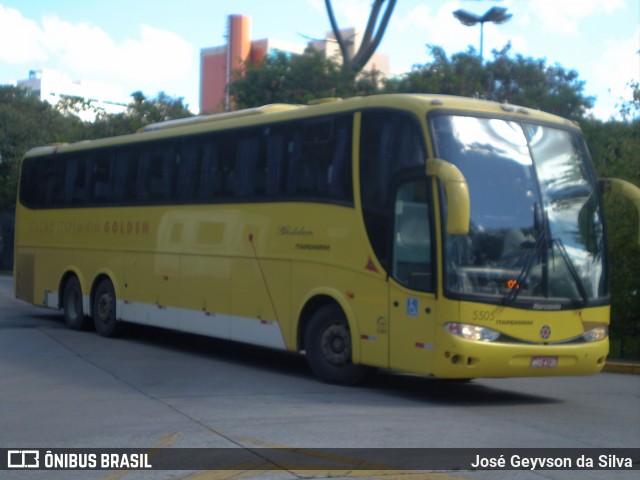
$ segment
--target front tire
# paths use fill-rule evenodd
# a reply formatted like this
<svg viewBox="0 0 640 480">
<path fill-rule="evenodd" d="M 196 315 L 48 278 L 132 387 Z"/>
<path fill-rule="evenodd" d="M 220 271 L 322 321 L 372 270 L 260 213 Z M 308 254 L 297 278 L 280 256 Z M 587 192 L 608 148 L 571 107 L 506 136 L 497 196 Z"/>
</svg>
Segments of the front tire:
<svg viewBox="0 0 640 480">
<path fill-rule="evenodd" d="M 116 299 L 114 287 L 109 279 L 104 279 L 99 284 L 95 292 L 93 300 L 93 318 L 96 330 L 101 336 L 108 337 L 114 337 L 121 331 L 121 323 L 116 320 Z"/>
<path fill-rule="evenodd" d="M 83 300 L 80 282 L 76 276 L 72 276 L 66 283 L 63 294 L 63 307 L 65 323 L 70 329 L 77 330 L 84 329 L 87 325 L 87 319 L 84 314 L 83 309 Z"/>
<path fill-rule="evenodd" d="M 307 360 L 314 374 L 325 382 L 343 385 L 352 385 L 363 379 L 368 371 L 368 367 L 352 364 L 352 358 L 351 335 L 346 318 L 342 310 L 336 305 L 328 305 L 321 308 L 312 315 L 305 333 L 304 342 Z"/>
</svg>

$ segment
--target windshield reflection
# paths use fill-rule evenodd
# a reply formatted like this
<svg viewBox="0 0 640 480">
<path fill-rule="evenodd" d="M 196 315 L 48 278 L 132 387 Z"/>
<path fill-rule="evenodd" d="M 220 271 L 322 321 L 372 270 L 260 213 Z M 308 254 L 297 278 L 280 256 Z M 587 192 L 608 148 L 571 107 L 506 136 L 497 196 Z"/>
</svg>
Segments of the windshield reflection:
<svg viewBox="0 0 640 480">
<path fill-rule="evenodd" d="M 437 156 L 455 164 L 467 178 L 471 203 L 471 223 L 469 235 L 445 235 L 445 286 L 448 294 L 483 296 L 482 300 L 503 303 L 544 301 L 585 304 L 607 295 L 602 218 L 595 179 L 589 168 L 588 158 L 581 137 L 575 132 L 499 119 L 441 115 L 432 119 Z"/>
</svg>

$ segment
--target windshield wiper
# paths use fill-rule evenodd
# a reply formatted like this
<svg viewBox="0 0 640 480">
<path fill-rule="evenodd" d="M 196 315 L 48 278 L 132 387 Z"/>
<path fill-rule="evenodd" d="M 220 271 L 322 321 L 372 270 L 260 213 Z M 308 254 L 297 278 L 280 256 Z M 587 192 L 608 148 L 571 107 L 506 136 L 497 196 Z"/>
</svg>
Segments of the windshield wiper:
<svg viewBox="0 0 640 480">
<path fill-rule="evenodd" d="M 557 246 L 561 256 L 564 261 L 581 297 L 582 305 L 587 305 L 589 297 L 583 282 L 571 260 L 564 244 L 560 238 L 551 238 L 549 242 L 546 241 L 547 237 L 546 230 L 543 230 L 533 246 L 532 251 L 518 276 L 516 281 L 510 292 L 503 300 L 503 305 L 510 305 L 516 300 L 534 264 L 534 259 L 540 255 L 544 248 L 551 247 L 553 252 L 553 245 Z"/>
<path fill-rule="evenodd" d="M 547 236 L 546 229 L 543 229 L 537 239 L 531 250 L 531 252 L 525 264 L 519 274 L 514 285 L 508 295 L 504 298 L 503 303 L 505 305 L 510 305 L 516 300 L 533 266 L 534 260 L 536 258 L 540 255 L 543 249 L 547 247 Z"/>
<path fill-rule="evenodd" d="M 571 260 L 564 244 L 560 238 L 554 238 L 550 241 L 552 248 L 554 244 L 557 245 L 561 255 L 566 264 L 569 271 L 576 285 L 580 295 L 582 298 L 582 305 L 587 305 L 589 298 L 584 284 Z"/>
</svg>

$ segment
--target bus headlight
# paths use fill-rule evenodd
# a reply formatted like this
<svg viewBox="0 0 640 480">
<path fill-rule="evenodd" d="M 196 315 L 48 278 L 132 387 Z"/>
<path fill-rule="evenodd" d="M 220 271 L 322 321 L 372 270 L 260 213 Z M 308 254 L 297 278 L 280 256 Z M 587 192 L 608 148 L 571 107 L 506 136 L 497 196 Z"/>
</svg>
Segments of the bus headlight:
<svg viewBox="0 0 640 480">
<path fill-rule="evenodd" d="M 597 327 L 588 331 L 583 334 L 583 339 L 587 342 L 592 342 L 604 340 L 608 334 L 608 329 L 605 325 L 600 327 Z"/>
<path fill-rule="evenodd" d="M 492 342 L 498 339 L 501 334 L 494 330 L 485 327 L 455 322 L 449 322 L 444 325 L 445 329 L 451 334 L 469 340 Z"/>
</svg>

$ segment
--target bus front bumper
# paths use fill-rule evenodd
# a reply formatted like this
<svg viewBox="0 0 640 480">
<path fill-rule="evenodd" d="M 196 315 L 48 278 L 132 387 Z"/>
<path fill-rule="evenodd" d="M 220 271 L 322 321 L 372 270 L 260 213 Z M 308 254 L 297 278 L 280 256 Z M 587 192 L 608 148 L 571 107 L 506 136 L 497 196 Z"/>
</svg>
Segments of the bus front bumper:
<svg viewBox="0 0 640 480">
<path fill-rule="evenodd" d="M 599 373 L 604 367 L 609 349 L 608 338 L 600 341 L 570 344 L 542 345 L 471 341 L 453 337 L 434 352 L 433 376 L 443 378 L 524 377 L 587 375 Z"/>
</svg>

